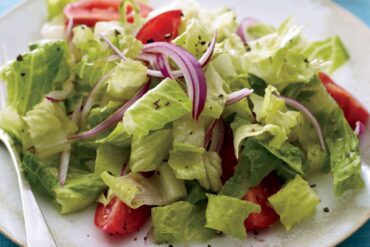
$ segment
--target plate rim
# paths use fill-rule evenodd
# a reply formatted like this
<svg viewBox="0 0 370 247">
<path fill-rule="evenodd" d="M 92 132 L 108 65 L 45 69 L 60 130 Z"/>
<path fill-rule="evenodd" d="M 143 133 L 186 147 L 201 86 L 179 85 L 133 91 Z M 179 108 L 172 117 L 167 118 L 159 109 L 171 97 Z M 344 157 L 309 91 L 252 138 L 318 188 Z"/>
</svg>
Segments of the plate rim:
<svg viewBox="0 0 370 247">
<path fill-rule="evenodd" d="M 328 246 L 336 246 L 345 241 L 362 227 L 370 221 L 370 209 L 364 220 L 360 220 L 355 223 L 353 228 L 349 231 L 344 234 L 339 238 L 335 240 L 331 243 L 328 243 Z M 348 10 L 342 6 L 333 1 L 329 1 L 321 0 L 323 2 L 329 5 L 334 8 L 338 11 L 341 11 L 355 19 L 360 25 L 367 28 L 370 33 L 370 28 L 365 22 Z M 17 11 L 25 5 L 31 2 L 31 0 L 21 0 L 21 1 L 8 9 L 4 12 L 0 14 L 0 21 L 4 20 L 12 13 Z M 12 234 L 8 231 L 1 227 L 0 228 L 0 233 L 13 243 L 21 247 L 25 247 L 26 245 Z"/>
</svg>

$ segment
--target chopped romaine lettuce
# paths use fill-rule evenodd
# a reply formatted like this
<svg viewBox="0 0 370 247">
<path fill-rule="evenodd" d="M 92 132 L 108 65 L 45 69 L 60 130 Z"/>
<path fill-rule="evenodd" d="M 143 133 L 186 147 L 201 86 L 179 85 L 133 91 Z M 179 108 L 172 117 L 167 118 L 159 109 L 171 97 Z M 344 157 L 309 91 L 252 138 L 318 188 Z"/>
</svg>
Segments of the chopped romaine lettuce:
<svg viewBox="0 0 370 247">
<path fill-rule="evenodd" d="M 20 115 L 24 115 L 28 111 L 35 105 L 41 102 L 45 95 L 51 91 L 62 89 L 64 83 L 70 75 L 70 72 L 68 48 L 66 42 L 58 40 L 59 41 L 46 41 L 38 43 L 36 48 L 29 52 L 21 55 L 18 55 L 16 59 L 4 66 L 0 72 L 0 79 L 7 85 L 7 104 L 17 110 Z"/>
<path fill-rule="evenodd" d="M 272 26 L 267 24 L 261 23 L 257 23 L 247 28 L 248 36 L 254 40 L 270 34 L 276 31 L 276 29 Z"/>
<path fill-rule="evenodd" d="M 132 140 L 131 149 L 131 153 L 129 163 L 130 170 L 133 172 L 146 172 L 155 170 L 159 168 L 163 161 L 168 155 L 171 147 L 172 141 L 172 129 L 162 129 L 154 132 L 146 136 L 140 137 L 134 137 Z"/>
<path fill-rule="evenodd" d="M 142 174 L 133 172 L 121 177 L 115 177 L 106 172 L 104 172 L 101 176 L 105 184 L 123 201 L 132 208 L 137 208 L 143 205 L 165 205 L 186 197 L 186 190 L 184 181 L 177 179 L 170 168 L 167 164 L 162 164 L 151 178 L 145 178 Z"/>
<path fill-rule="evenodd" d="M 325 68 L 324 72 L 330 73 L 330 74 L 334 72 L 345 63 L 349 60 L 349 55 L 344 45 L 341 40 L 338 36 L 334 36 L 322 41 L 314 42 L 308 45 L 303 52 L 303 53 L 311 63 L 326 63 L 327 65 L 324 64 L 323 68 Z"/>
<path fill-rule="evenodd" d="M 175 174 L 178 179 L 188 180 L 199 179 L 206 179 L 206 171 L 203 160 L 203 154 L 198 152 L 182 151 L 177 151 L 173 150 L 170 154 L 169 161 L 168 161 L 170 166 L 173 170 Z"/>
<path fill-rule="evenodd" d="M 203 163 L 205 168 L 206 174 L 206 178 L 202 179 L 199 180 L 199 182 L 203 188 L 204 188 L 208 191 L 218 192 L 222 187 L 221 176 L 222 174 L 221 159 L 218 153 L 214 152 L 205 152 L 203 155 Z"/>
<path fill-rule="evenodd" d="M 109 144 L 103 144 L 98 147 L 97 151 L 97 155 L 95 163 L 95 174 L 99 175 L 105 171 L 109 172 L 115 176 L 117 176 L 120 174 L 125 162 L 128 160 L 129 154 L 130 154 L 128 149 L 121 149 Z"/>
<path fill-rule="evenodd" d="M 106 187 L 100 178 L 93 173 L 72 167 L 70 167 L 67 179 L 64 186 L 59 185 L 58 180 L 58 172 L 57 163 L 58 157 L 54 157 L 51 159 L 41 162 L 33 155 L 28 153 L 23 157 L 22 166 L 24 171 L 28 179 L 33 186 L 43 191 L 48 193 L 48 195 L 52 197 L 53 201 L 60 213 L 64 214 L 79 210 L 84 208 L 95 202 L 101 193 Z"/>
<path fill-rule="evenodd" d="M 29 128 L 30 137 L 39 157 L 44 158 L 57 153 L 70 150 L 71 146 L 68 140 L 68 136 L 75 133 L 78 129 L 78 128 L 74 122 L 68 118 L 63 107 L 57 103 L 53 103 L 45 99 L 26 114 L 27 115 L 23 118 Z"/>
<path fill-rule="evenodd" d="M 131 144 L 131 135 L 129 135 L 126 131 L 124 126 L 122 122 L 119 122 L 111 133 L 106 137 L 97 141 L 98 144 L 110 144 L 118 147 L 125 148 L 129 148 Z"/>
<path fill-rule="evenodd" d="M 123 118 L 123 121 L 127 132 L 135 136 L 142 136 L 147 135 L 149 131 L 163 128 L 166 124 L 171 122 L 190 112 L 192 103 L 178 83 L 178 82 L 169 79 L 165 79 L 153 89 L 152 89 L 132 105 L 126 112 Z"/>
<path fill-rule="evenodd" d="M 245 227 L 244 222 L 250 213 L 258 213 L 260 210 L 260 206 L 256 204 L 243 200 L 227 196 L 221 195 L 215 195 L 207 194 L 208 202 L 206 212 L 206 219 L 207 223 L 205 226 L 208 228 L 214 229 L 225 233 L 233 237 L 240 239 L 246 239 L 247 235 Z"/>
<path fill-rule="evenodd" d="M 316 206 L 319 204 L 320 200 L 316 193 L 304 179 L 303 180 L 298 174 L 294 179 L 290 181 L 279 191 L 275 194 L 268 198 L 268 200 L 275 211 L 279 214 L 281 223 L 283 224 L 286 230 L 290 230 L 293 225 L 297 224 L 310 217 L 314 214 L 316 210 Z"/>
<path fill-rule="evenodd" d="M 206 222 L 204 208 L 201 206 L 197 206 L 185 201 L 181 201 L 162 207 L 156 207 L 152 208 L 152 218 L 154 233 L 154 240 L 156 244 L 167 243 L 175 243 L 193 241 L 199 241 L 204 242 L 211 239 L 216 235 L 215 231 L 204 227 Z"/>
<path fill-rule="evenodd" d="M 73 2 L 77 1 L 75 0 L 47 0 L 48 14 L 49 19 L 51 19 L 58 16 L 63 15 L 63 11 L 65 6 L 70 3 Z"/>
<path fill-rule="evenodd" d="M 108 78 L 106 82 L 107 84 L 107 92 L 113 99 L 122 101 L 127 100 L 132 98 L 138 90 L 140 88 L 148 81 L 147 72 L 147 67 L 140 62 L 132 60 L 127 60 L 122 62 L 121 62 L 114 68 L 110 78 Z"/>
</svg>

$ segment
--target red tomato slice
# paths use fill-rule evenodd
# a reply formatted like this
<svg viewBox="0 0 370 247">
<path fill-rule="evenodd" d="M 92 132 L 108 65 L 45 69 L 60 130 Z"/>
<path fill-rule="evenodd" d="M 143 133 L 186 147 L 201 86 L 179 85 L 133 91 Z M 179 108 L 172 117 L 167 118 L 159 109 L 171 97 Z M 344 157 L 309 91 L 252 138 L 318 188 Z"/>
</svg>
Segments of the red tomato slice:
<svg viewBox="0 0 370 247">
<path fill-rule="evenodd" d="M 223 183 L 224 183 L 233 175 L 238 161 L 235 155 L 234 149 L 233 138 L 233 134 L 232 130 L 228 124 L 224 122 L 224 142 L 222 147 L 220 151 L 220 156 L 222 160 L 222 175 L 221 179 Z"/>
<path fill-rule="evenodd" d="M 178 36 L 178 29 L 181 23 L 182 14 L 181 10 L 172 10 L 161 14 L 157 16 L 145 23 L 139 31 L 136 37 L 139 40 L 144 44 L 155 42 L 160 42 L 162 41 L 169 42 Z"/>
<path fill-rule="evenodd" d="M 97 22 L 102 21 L 106 21 L 119 20 L 120 16 L 119 12 L 120 4 L 123 0 L 86 0 L 78 2 L 69 4 L 65 7 L 64 12 L 65 18 L 68 20 L 73 19 L 73 26 L 84 24 L 92 28 Z M 140 9 L 140 15 L 143 17 L 147 17 L 148 14 L 152 9 L 148 6 L 140 2 L 137 2 L 138 6 Z M 128 18 L 128 22 L 133 22 L 132 6 L 128 6 L 127 10 Z"/>
<path fill-rule="evenodd" d="M 271 173 L 258 185 L 256 187 L 250 188 L 246 195 L 243 198 L 244 200 L 255 203 L 260 205 L 261 209 L 261 213 L 251 213 L 248 217 L 244 222 L 245 226 L 247 230 L 255 230 L 264 229 L 268 227 L 277 221 L 279 217 L 274 210 L 268 203 L 268 197 L 277 192 L 280 188 L 280 184 L 278 179 L 274 173 Z"/>
<path fill-rule="evenodd" d="M 138 231 L 145 223 L 150 216 L 150 206 L 143 206 L 136 209 L 132 209 L 123 202 L 122 202 L 116 195 L 106 207 L 102 203 L 98 203 L 95 214 L 95 225 L 99 228 L 108 233 L 115 234 L 126 235 Z"/>
<path fill-rule="evenodd" d="M 367 122 L 369 118 L 369 113 L 363 105 L 359 101 L 343 88 L 337 84 L 327 75 L 321 72 L 319 75 L 320 80 L 322 81 L 327 91 L 339 105 L 343 111 L 345 117 L 352 128 L 355 130 L 356 122 L 359 121 L 366 126 Z"/>
</svg>

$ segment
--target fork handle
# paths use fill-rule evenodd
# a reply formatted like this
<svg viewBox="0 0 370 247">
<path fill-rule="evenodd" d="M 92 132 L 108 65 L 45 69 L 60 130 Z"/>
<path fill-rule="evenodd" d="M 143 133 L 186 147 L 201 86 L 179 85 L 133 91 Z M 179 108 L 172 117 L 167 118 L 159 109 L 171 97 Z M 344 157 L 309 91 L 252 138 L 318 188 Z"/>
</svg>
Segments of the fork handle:
<svg viewBox="0 0 370 247">
<path fill-rule="evenodd" d="M 12 144 L 13 142 L 10 137 L 1 130 L 0 131 L 0 138 L 3 142 L 5 146 L 8 150 L 12 160 L 14 163 L 17 176 L 19 184 L 20 192 L 22 203 L 24 218 L 26 232 L 27 246 L 30 247 L 55 247 L 57 246 L 52 236 L 48 226 L 37 202 L 29 184 L 22 171 L 20 165 L 20 160 L 16 150 Z"/>
</svg>

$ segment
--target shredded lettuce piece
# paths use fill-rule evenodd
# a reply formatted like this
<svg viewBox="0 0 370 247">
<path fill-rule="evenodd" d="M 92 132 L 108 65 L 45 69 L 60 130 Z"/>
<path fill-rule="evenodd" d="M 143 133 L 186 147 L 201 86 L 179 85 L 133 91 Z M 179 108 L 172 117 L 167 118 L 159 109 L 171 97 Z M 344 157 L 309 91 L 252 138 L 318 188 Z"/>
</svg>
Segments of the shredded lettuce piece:
<svg viewBox="0 0 370 247">
<path fill-rule="evenodd" d="M 306 61 L 306 57 L 302 54 L 301 27 L 291 25 L 291 19 L 287 19 L 275 32 L 253 41 L 249 43 L 250 51 L 245 56 L 245 60 L 247 64 L 247 68 L 248 72 L 261 78 L 270 84 L 275 86 L 280 89 L 284 88 L 291 83 L 301 82 L 308 83 L 315 74 L 315 69 Z"/>
<path fill-rule="evenodd" d="M 121 149 L 109 144 L 103 144 L 98 147 L 97 151 L 97 155 L 95 163 L 95 174 L 99 175 L 103 173 L 105 171 L 110 172 L 112 175 L 117 176 L 120 174 L 125 162 L 128 160 L 129 154 L 130 154 L 128 149 Z"/>
<path fill-rule="evenodd" d="M 207 121 L 203 118 L 196 120 L 193 119 L 190 114 L 187 114 L 173 122 L 173 150 L 178 151 L 184 151 L 204 153 L 205 151 L 204 146 L 205 130 Z"/>
<path fill-rule="evenodd" d="M 179 118 L 187 113 L 190 113 L 192 104 L 190 100 L 177 82 L 169 79 L 165 79 L 158 85 L 152 89 L 127 110 L 123 118 L 123 122 L 128 133 L 135 136 L 142 136 L 147 135 L 149 131 L 163 128 L 167 124 Z"/>
<path fill-rule="evenodd" d="M 256 213 L 260 212 L 260 206 L 256 204 L 243 200 L 227 196 L 221 195 L 217 195 L 207 194 L 208 202 L 206 212 L 206 220 L 207 222 L 205 226 L 208 228 L 214 229 L 225 233 L 233 237 L 240 239 L 246 239 L 247 235 L 246 230 L 244 225 L 244 221 L 250 213 Z"/>
<path fill-rule="evenodd" d="M 68 48 L 65 41 L 58 40 L 56 41 L 46 41 L 38 43 L 33 50 L 27 53 L 20 55 L 13 61 L 4 66 L 0 72 L 0 78 L 5 84 L 7 88 L 7 105 L 13 107 L 21 115 L 23 115 L 42 100 L 47 93 L 54 90 L 62 89 L 65 81 L 69 78 L 70 72 Z"/>
<path fill-rule="evenodd" d="M 199 180 L 199 182 L 203 188 L 204 188 L 208 191 L 218 192 L 222 187 L 221 176 L 222 174 L 221 159 L 218 153 L 214 152 L 205 152 L 203 155 L 203 163 L 205 168 L 206 174 L 206 178 L 202 179 Z"/>
<path fill-rule="evenodd" d="M 75 166 L 70 167 L 67 179 L 64 186 L 59 185 L 58 180 L 57 156 L 49 160 L 39 161 L 35 155 L 28 153 L 26 153 L 22 161 L 22 167 L 28 179 L 33 186 L 45 192 L 52 197 L 54 205 L 55 205 L 61 214 L 64 214 L 79 210 L 84 208 L 95 202 L 101 193 L 106 187 L 100 178 L 100 177 L 91 172 L 73 167 Z"/>
<path fill-rule="evenodd" d="M 117 64 L 112 73 L 110 77 L 106 80 L 107 86 L 107 92 L 113 99 L 122 101 L 127 100 L 132 98 L 138 90 L 148 81 L 147 72 L 147 67 L 141 63 L 137 61 L 131 60 L 126 60 L 128 61 L 123 61 Z"/>
<path fill-rule="evenodd" d="M 133 172 L 146 172 L 155 170 L 159 168 L 163 161 L 168 155 L 172 142 L 172 129 L 162 129 L 154 132 L 146 136 L 140 137 L 134 137 L 132 141 L 131 148 L 131 153 L 129 163 L 130 170 Z"/>
<path fill-rule="evenodd" d="M 201 206 L 195 206 L 188 202 L 184 201 L 180 201 L 166 206 L 152 208 L 152 218 L 154 233 L 154 240 L 156 244 L 169 243 L 176 243 L 192 241 L 196 241 L 205 242 L 211 239 L 216 235 L 215 231 L 204 227 L 206 222 L 204 208 Z"/>
<path fill-rule="evenodd" d="M 79 129 L 74 122 L 68 118 L 63 107 L 59 104 L 51 102 L 45 99 L 26 114 L 27 115 L 23 118 L 29 128 L 30 137 L 39 157 L 44 158 L 57 153 L 70 150 L 71 146 L 67 139 L 69 135 L 73 134 Z"/>
<path fill-rule="evenodd" d="M 324 40 L 311 43 L 306 47 L 303 53 L 311 63 L 327 63 L 327 66 L 323 66 L 325 72 L 331 74 L 334 72 L 349 60 L 350 56 L 339 36 L 334 36 Z"/>
<path fill-rule="evenodd" d="M 47 0 L 48 16 L 49 20 L 55 17 L 57 17 L 64 14 L 63 13 L 64 8 L 67 4 L 77 1 L 75 0 Z"/>
<path fill-rule="evenodd" d="M 168 162 L 170 166 L 173 170 L 175 174 L 178 179 L 186 180 L 201 179 L 206 179 L 206 170 L 204 164 L 203 158 L 203 154 L 198 152 L 182 151 L 177 151 L 173 150 L 170 154 L 169 160 Z"/>
<path fill-rule="evenodd" d="M 261 23 L 257 23 L 247 28 L 247 30 L 249 37 L 251 37 L 253 40 L 261 38 L 264 36 L 268 35 L 276 31 L 276 29 L 272 26 L 267 24 Z"/>
<path fill-rule="evenodd" d="M 97 141 L 95 141 L 99 144 L 109 144 L 122 148 L 129 148 L 131 144 L 131 135 L 129 135 L 126 131 L 124 126 L 122 122 L 119 122 L 109 135 L 104 138 Z"/>
<path fill-rule="evenodd" d="M 276 212 L 279 214 L 281 223 L 283 224 L 286 230 L 290 230 L 292 226 L 299 223 L 315 214 L 316 206 L 320 203 L 320 199 L 316 193 L 303 178 L 297 175 L 294 179 L 290 181 L 279 191 L 267 199 Z"/>
<path fill-rule="evenodd" d="M 171 169 L 167 164 L 162 164 L 151 178 L 145 178 L 142 174 L 133 172 L 121 177 L 115 177 L 106 172 L 102 173 L 101 177 L 106 185 L 123 201 L 132 208 L 137 208 L 143 205 L 165 205 L 186 197 L 186 190 L 184 181 L 176 179 L 176 178 Z"/>
</svg>

